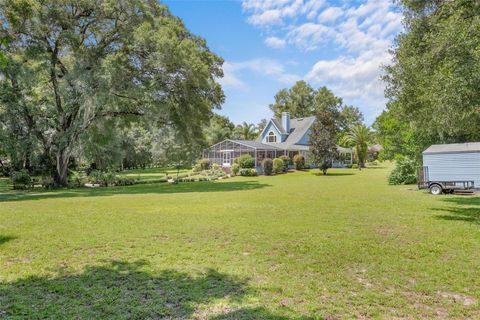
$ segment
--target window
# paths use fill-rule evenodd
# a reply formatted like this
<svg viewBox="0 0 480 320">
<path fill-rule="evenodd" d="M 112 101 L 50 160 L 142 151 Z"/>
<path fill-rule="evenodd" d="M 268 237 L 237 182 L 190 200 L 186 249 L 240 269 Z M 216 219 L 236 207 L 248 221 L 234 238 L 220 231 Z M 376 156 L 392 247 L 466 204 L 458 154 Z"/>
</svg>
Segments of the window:
<svg viewBox="0 0 480 320">
<path fill-rule="evenodd" d="M 273 133 L 275 132 L 270 131 L 266 139 L 267 143 L 273 143 L 277 142 L 277 138 L 275 134 Z"/>
</svg>

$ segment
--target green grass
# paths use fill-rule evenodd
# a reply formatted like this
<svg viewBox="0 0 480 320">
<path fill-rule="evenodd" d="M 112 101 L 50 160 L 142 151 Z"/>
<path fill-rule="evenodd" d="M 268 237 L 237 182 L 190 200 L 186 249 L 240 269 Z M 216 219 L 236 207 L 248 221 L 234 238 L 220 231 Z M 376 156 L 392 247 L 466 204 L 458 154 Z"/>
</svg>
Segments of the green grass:
<svg viewBox="0 0 480 320">
<path fill-rule="evenodd" d="M 151 168 L 143 170 L 141 169 L 127 170 L 120 173 L 120 174 L 137 180 L 144 181 L 158 181 L 158 179 L 166 178 L 167 174 L 171 176 L 175 177 L 177 173 L 177 169 L 173 168 Z M 186 173 L 191 171 L 191 169 L 180 169 L 178 173 Z"/>
<path fill-rule="evenodd" d="M 456 318 L 480 318 L 480 196 L 434 196 L 402 186 L 388 186 L 385 181 L 389 168 L 372 168 L 360 172 L 355 170 L 331 170 L 330 176 L 320 176 L 313 172 L 299 172 L 270 177 L 238 177 L 218 182 L 141 185 L 126 187 L 17 193 L 0 191 L 0 318 L 59 319 L 127 318 L 146 319 L 245 319 Z"/>
</svg>

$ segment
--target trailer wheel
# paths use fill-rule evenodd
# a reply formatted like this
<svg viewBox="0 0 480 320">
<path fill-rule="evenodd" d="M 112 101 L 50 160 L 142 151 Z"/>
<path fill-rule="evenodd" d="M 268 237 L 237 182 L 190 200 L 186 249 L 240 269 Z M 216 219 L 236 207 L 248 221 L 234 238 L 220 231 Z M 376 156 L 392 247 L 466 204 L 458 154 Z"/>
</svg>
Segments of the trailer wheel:
<svg viewBox="0 0 480 320">
<path fill-rule="evenodd" d="M 440 195 L 443 191 L 443 187 L 442 189 L 441 185 L 437 184 L 432 184 L 431 186 L 430 184 L 429 190 L 431 194 L 436 195 Z"/>
</svg>

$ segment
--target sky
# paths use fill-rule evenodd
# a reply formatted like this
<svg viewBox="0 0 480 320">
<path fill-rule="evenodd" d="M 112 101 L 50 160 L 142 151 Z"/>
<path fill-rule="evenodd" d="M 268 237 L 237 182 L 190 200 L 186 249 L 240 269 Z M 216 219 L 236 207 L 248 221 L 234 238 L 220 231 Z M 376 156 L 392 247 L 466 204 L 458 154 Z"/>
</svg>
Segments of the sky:
<svg viewBox="0 0 480 320">
<path fill-rule="evenodd" d="M 297 80 L 304 80 L 315 88 L 327 86 L 347 104 L 358 107 L 364 113 L 366 124 L 371 124 L 385 107 L 384 89 L 385 85 L 380 79 L 382 72 L 381 66 L 391 63 L 391 57 L 388 52 L 396 35 L 402 31 L 402 15 L 390 0 L 180 0 L 163 0 L 173 14 L 181 18 L 189 30 L 206 39 L 209 49 L 225 60 L 223 67 L 224 77 L 220 80 L 227 99 L 218 113 L 227 116 L 235 123 L 247 122 L 256 123 L 263 118 L 271 118 L 272 114 L 268 106 L 274 102 L 274 95 L 281 89 L 291 87 Z"/>
</svg>

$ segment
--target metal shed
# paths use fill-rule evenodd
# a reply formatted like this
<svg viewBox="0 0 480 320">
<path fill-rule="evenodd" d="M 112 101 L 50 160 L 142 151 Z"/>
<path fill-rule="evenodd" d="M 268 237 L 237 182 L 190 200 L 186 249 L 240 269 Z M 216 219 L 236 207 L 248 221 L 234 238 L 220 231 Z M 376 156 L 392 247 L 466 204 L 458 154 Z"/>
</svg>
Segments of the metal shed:
<svg viewBox="0 0 480 320">
<path fill-rule="evenodd" d="M 432 145 L 423 152 L 423 173 L 425 181 L 473 181 L 476 189 L 480 188 L 480 142 L 475 142 L 471 143 Z"/>
</svg>

